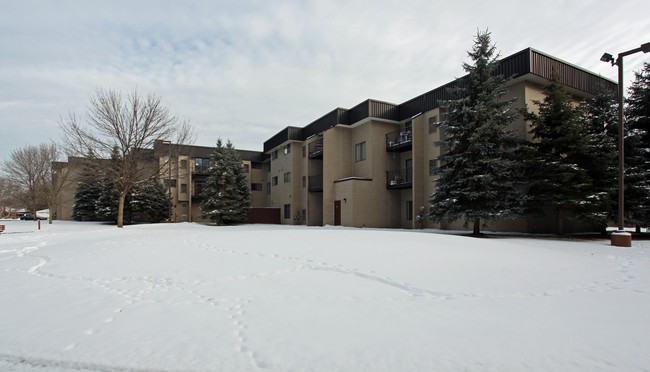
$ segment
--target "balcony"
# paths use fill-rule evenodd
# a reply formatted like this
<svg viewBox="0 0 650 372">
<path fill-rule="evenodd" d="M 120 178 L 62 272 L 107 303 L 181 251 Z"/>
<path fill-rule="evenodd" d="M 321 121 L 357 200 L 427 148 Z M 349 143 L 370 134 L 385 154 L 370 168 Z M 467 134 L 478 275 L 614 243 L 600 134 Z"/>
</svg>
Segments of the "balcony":
<svg viewBox="0 0 650 372">
<path fill-rule="evenodd" d="M 319 175 L 309 176 L 309 180 L 308 191 L 311 192 L 322 192 L 323 190 L 323 175 L 321 174 Z"/>
<path fill-rule="evenodd" d="M 408 151 L 412 149 L 412 136 L 410 130 L 399 130 L 386 134 L 386 151 L 391 152 L 401 152 Z"/>
<path fill-rule="evenodd" d="M 386 172 L 387 178 L 387 189 L 401 189 L 412 188 L 412 168 L 405 168 Z"/>
<path fill-rule="evenodd" d="M 322 137 L 315 140 L 317 141 L 311 142 L 308 146 L 309 154 L 309 158 L 312 159 L 322 159 L 323 157 L 323 139 Z"/>
<path fill-rule="evenodd" d="M 194 187 L 194 191 L 192 194 L 192 200 L 202 200 L 204 197 L 204 191 L 205 183 L 203 182 L 196 182 L 195 180 Z"/>
</svg>

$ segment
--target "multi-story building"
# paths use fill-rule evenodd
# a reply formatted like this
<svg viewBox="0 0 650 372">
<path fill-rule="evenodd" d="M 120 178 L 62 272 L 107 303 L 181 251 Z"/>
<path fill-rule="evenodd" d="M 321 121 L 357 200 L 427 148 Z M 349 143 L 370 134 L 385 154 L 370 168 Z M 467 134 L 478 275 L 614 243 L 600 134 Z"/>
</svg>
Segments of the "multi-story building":
<svg viewBox="0 0 650 372">
<path fill-rule="evenodd" d="M 214 148 L 208 147 L 171 144 L 166 141 L 156 141 L 152 150 L 146 151 L 141 162 L 151 169 L 150 175 L 156 178 L 167 188 L 172 200 L 169 217 L 169 222 L 202 221 L 200 206 L 203 196 L 203 186 L 207 177 Z M 265 155 L 261 152 L 253 151 L 237 150 L 245 169 L 251 190 L 251 204 L 255 206 L 264 206 L 267 202 L 267 197 L 262 191 L 265 174 L 262 168 Z M 84 166 L 84 158 L 68 158 L 68 162 L 57 163 L 58 167 L 70 173 L 67 179 L 69 185 L 64 188 L 59 196 L 56 211 L 57 218 L 67 220 L 72 219 L 76 181 L 81 174 Z M 269 221 L 268 217 L 262 221 Z"/>
<path fill-rule="evenodd" d="M 170 213 L 170 221 L 174 222 L 193 221 L 202 221 L 200 205 L 204 197 L 203 190 L 214 148 L 198 146 L 178 145 L 163 141 L 157 141 L 154 145 L 154 154 L 159 163 L 159 170 L 158 178 L 169 191 L 172 199 L 172 209 Z M 251 205 L 260 207 L 266 204 L 266 197 L 262 191 L 265 174 L 263 170 L 264 154 L 256 151 L 237 150 L 246 172 L 251 192 Z"/>
<path fill-rule="evenodd" d="M 441 136 L 435 124 L 445 116 L 440 107 L 443 101 L 451 98 L 448 90 L 458 84 L 457 80 L 399 104 L 395 104 L 374 100 L 367 100 L 349 109 L 337 108 L 304 127 L 287 127 L 264 143 L 264 152 L 270 156 L 270 206 L 283 208 L 282 223 L 317 225 L 341 225 L 359 227 L 413 228 L 423 226 L 443 228 L 460 228 L 463 223 L 433 225 L 424 217 L 429 211 L 429 200 L 436 187 L 434 169 L 439 166 L 436 159 L 444 149 L 434 145 Z M 543 90 L 555 70 L 576 103 L 595 94 L 599 87 L 615 90 L 616 84 L 595 74 L 530 48 L 501 60 L 497 73 L 510 78 L 507 84 L 508 92 L 505 99 L 516 98 L 516 107 L 536 110 L 534 102 L 544 100 Z M 490 228 L 512 231 L 552 231 L 555 223 L 546 219 L 529 217 L 491 223 Z M 523 139 L 531 140 L 530 124 L 521 118 L 511 125 Z"/>
<path fill-rule="evenodd" d="M 458 79 L 400 104 L 369 99 L 349 109 L 337 108 L 304 127 L 287 127 L 266 141 L 261 152 L 237 150 L 247 171 L 252 194 L 251 205 L 255 208 L 279 211 L 282 224 L 331 225 L 401 228 L 432 227 L 447 229 L 460 227 L 463 222 L 432 224 L 424 217 L 429 211 L 429 200 L 436 187 L 434 169 L 439 166 L 436 159 L 444 149 L 435 145 L 441 135 L 435 124 L 444 118 L 440 103 L 451 98 L 449 89 L 457 85 Z M 506 99 L 515 98 L 517 108 L 537 109 L 534 101 L 544 100 L 543 90 L 554 72 L 558 74 L 567 91 L 577 103 L 596 94 L 600 87 L 615 90 L 616 84 L 595 74 L 533 49 L 529 48 L 501 60 L 497 72 L 509 78 Z M 194 146 L 179 146 L 159 141 L 154 145 L 154 155 L 160 166 L 159 178 L 168 188 L 173 199 L 172 221 L 201 221 L 200 205 L 203 187 L 213 148 Z M 544 219 L 528 217 L 514 220 L 493 222 L 489 228 L 498 230 L 540 232 L 553 230 L 554 222 Z M 530 124 L 521 118 L 511 125 L 523 139 L 531 140 Z"/>
</svg>

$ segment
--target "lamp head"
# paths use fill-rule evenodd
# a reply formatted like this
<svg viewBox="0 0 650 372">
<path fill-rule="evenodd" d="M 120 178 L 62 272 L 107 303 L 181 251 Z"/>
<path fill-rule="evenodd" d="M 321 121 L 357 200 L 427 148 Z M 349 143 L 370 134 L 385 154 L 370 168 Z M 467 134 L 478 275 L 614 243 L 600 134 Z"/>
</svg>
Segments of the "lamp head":
<svg viewBox="0 0 650 372">
<path fill-rule="evenodd" d="M 646 43 L 641 45 L 641 50 L 644 52 L 642 53 L 646 53 L 650 52 L 650 42 L 648 43 Z"/>
<path fill-rule="evenodd" d="M 600 61 L 607 62 L 611 62 L 613 66 L 614 62 L 614 59 L 612 55 L 608 53 L 604 53 L 600 59 Z"/>
</svg>

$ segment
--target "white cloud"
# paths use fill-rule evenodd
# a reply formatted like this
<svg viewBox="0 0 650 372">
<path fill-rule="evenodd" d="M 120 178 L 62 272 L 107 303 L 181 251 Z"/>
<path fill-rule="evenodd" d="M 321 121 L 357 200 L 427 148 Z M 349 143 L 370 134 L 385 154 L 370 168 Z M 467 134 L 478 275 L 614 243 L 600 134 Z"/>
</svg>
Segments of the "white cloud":
<svg viewBox="0 0 650 372">
<path fill-rule="evenodd" d="M 447 2 L 413 0 L 400 2 L 330 1 L 295 1 L 271 2 L 259 1 L 225 2 L 119 1 L 105 2 L 49 1 L 4 2 L 0 22 L 0 125 L 13 130 L 0 136 L 0 160 L 17 147 L 58 137 L 57 119 L 71 111 L 83 115 L 88 98 L 98 87 L 159 93 L 177 114 L 196 125 L 200 145 L 213 145 L 217 137 L 230 138 L 237 147 L 260 151 L 264 141 L 288 125 L 303 126 L 337 107 L 351 107 L 368 98 L 400 103 L 463 75 L 461 65 L 478 29 L 489 29 L 502 55 L 509 55 L 529 46 L 616 80 L 616 69 L 597 60 L 606 51 L 615 54 L 647 41 L 649 5 L 639 0 L 615 4 L 601 1 L 550 1 L 533 5 L 507 0 L 497 4 L 483 1 Z M 630 81 L 648 56 L 637 55 L 626 58 L 626 81 Z"/>
</svg>

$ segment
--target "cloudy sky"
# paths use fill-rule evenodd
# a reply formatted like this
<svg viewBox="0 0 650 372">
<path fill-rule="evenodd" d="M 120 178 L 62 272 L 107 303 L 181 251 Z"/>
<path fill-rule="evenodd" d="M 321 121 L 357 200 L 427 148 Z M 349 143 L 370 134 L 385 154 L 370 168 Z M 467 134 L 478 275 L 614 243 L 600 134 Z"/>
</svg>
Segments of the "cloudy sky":
<svg viewBox="0 0 650 372">
<path fill-rule="evenodd" d="M 6 159 L 14 148 L 60 139 L 59 120 L 71 113 L 84 116 L 89 96 L 99 88 L 159 94 L 172 111 L 195 125 L 198 145 L 213 146 L 218 137 L 231 139 L 239 149 L 262 150 L 263 142 L 288 125 L 304 126 L 337 107 L 350 108 L 368 98 L 400 103 L 463 75 L 461 63 L 468 60 L 466 54 L 478 29 L 489 29 L 502 57 L 530 47 L 616 80 L 616 68 L 599 61 L 602 52 L 619 53 L 650 41 L 650 3 L 646 0 L 593 1 L 575 0 L 544 0 L 532 5 L 525 1 L 453 1 L 421 0 L 381 1 L 334 0 L 144 1 L 66 1 L 0 0 L 0 161 Z M 627 84 L 650 55 L 641 53 L 624 59 Z"/>
</svg>

